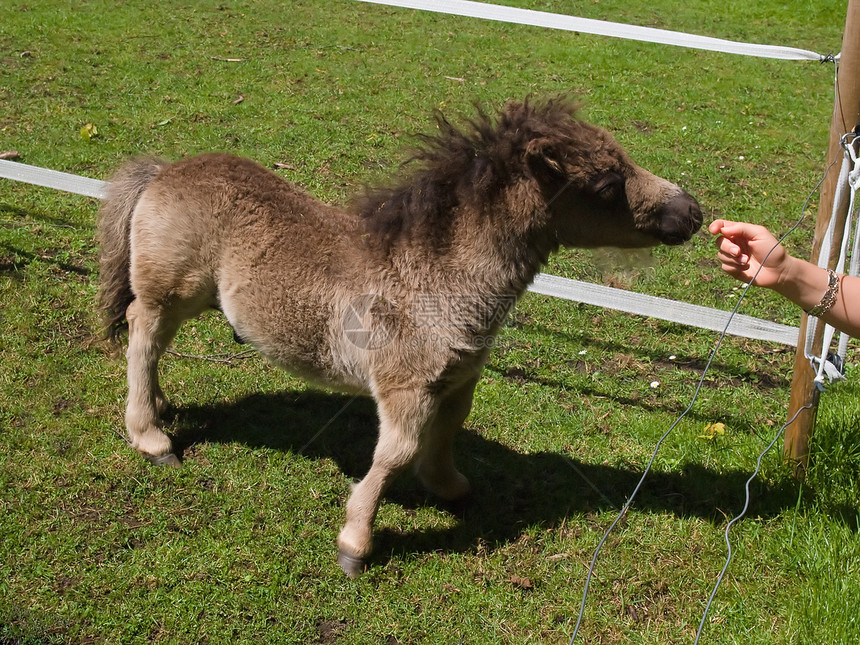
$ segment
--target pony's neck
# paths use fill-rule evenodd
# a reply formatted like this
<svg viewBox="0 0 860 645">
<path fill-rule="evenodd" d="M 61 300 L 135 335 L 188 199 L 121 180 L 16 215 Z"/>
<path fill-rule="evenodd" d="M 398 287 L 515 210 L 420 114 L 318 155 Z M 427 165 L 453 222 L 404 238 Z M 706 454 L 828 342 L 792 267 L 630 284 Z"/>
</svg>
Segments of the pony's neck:
<svg viewBox="0 0 860 645">
<path fill-rule="evenodd" d="M 559 246 L 545 224 L 546 218 L 543 201 L 534 200 L 527 209 L 523 208 L 521 196 L 519 201 L 506 195 L 491 207 L 493 212 L 483 213 L 470 213 L 464 218 L 462 230 L 457 232 L 462 242 L 451 251 L 458 255 L 457 260 L 480 286 L 493 294 L 520 297 L 550 256 Z"/>
<path fill-rule="evenodd" d="M 419 239 L 404 240 L 394 252 L 393 260 L 400 270 L 401 275 L 408 274 L 424 284 L 413 283 L 412 287 L 422 290 L 449 293 L 485 294 L 489 298 L 519 298 L 558 245 L 551 234 L 538 224 L 545 219 L 541 203 L 535 204 L 534 212 L 524 213 L 521 208 L 514 212 L 502 198 L 485 212 L 463 209 L 452 220 L 449 243 L 443 248 L 430 248 Z"/>
</svg>

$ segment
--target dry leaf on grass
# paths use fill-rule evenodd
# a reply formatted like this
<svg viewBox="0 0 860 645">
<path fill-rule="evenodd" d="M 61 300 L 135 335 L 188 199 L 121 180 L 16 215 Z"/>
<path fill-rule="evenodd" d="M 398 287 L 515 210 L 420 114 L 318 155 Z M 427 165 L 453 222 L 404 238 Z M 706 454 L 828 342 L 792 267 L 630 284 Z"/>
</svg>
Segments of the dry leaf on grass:
<svg viewBox="0 0 860 645">
<path fill-rule="evenodd" d="M 528 578 L 513 575 L 507 580 L 516 586 L 525 589 L 532 589 L 533 585 L 532 581 Z"/>
</svg>

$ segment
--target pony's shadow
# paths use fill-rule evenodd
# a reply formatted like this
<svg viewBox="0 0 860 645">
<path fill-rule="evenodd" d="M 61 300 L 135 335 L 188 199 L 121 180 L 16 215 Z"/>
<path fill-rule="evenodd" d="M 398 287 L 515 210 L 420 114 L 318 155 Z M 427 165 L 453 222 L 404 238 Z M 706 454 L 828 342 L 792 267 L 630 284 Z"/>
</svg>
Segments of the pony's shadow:
<svg viewBox="0 0 860 645">
<path fill-rule="evenodd" d="M 458 520 L 452 527 L 423 529 L 407 532 L 381 527 L 375 533 L 377 559 L 393 553 L 445 551 L 470 552 L 481 546 L 493 548 L 516 541 L 527 526 L 559 527 L 571 516 L 620 510 L 642 476 L 639 469 L 582 462 L 557 453 L 545 452 L 524 454 L 466 429 L 459 434 L 456 446 L 458 466 L 470 480 L 474 489 L 466 504 L 440 505 L 455 514 Z M 232 443 L 239 442 L 251 447 L 294 452 L 310 458 L 332 458 L 346 476 L 359 480 L 369 468 L 377 433 L 377 418 L 372 400 L 313 391 L 297 392 L 254 394 L 234 403 L 186 406 L 178 410 L 172 427 L 179 452 L 200 441 Z M 721 472 L 690 462 L 679 471 L 651 470 L 633 504 L 638 510 L 687 518 L 699 518 L 719 526 L 742 510 L 745 502 L 745 484 L 751 473 L 738 470 Z M 746 514 L 761 517 L 774 516 L 795 505 L 798 485 L 787 477 L 782 482 L 770 483 L 756 479 L 751 486 L 751 505 Z M 393 484 L 385 498 L 408 508 L 440 503 L 424 492 L 413 476 L 405 474 Z"/>
</svg>

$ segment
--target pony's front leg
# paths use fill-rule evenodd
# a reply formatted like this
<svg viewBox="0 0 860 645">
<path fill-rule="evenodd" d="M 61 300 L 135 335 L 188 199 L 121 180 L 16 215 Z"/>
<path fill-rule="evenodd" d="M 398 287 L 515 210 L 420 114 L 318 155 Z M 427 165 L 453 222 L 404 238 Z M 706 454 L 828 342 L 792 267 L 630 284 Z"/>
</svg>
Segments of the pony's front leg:
<svg viewBox="0 0 860 645">
<path fill-rule="evenodd" d="M 365 558 L 372 552 L 372 529 L 382 496 L 390 483 L 413 462 L 420 449 L 425 429 L 431 422 L 436 409 L 436 403 L 432 396 L 424 392 L 417 392 L 400 390 L 376 397 L 380 422 L 379 435 L 371 467 L 366 475 L 353 489 L 346 506 L 346 522 L 338 537 L 338 563 L 348 576 L 355 577 L 362 572 Z"/>
<path fill-rule="evenodd" d="M 172 453 L 172 442 L 160 429 L 159 414 L 166 404 L 158 382 L 157 368 L 159 359 L 176 332 L 179 323 L 166 319 L 158 309 L 145 307 L 139 300 L 134 300 L 129 307 L 126 315 L 129 325 L 129 343 L 127 353 L 127 367 L 128 395 L 125 419 L 129 442 L 132 447 L 143 454 L 155 464 L 179 466 L 178 458 Z"/>
<path fill-rule="evenodd" d="M 445 500 L 456 500 L 465 496 L 470 490 L 469 480 L 455 468 L 453 446 L 455 436 L 470 412 L 475 388 L 480 375 L 477 375 L 445 396 L 440 402 L 439 410 L 427 432 L 418 458 L 415 463 L 415 472 L 421 482 L 427 490 Z"/>
</svg>

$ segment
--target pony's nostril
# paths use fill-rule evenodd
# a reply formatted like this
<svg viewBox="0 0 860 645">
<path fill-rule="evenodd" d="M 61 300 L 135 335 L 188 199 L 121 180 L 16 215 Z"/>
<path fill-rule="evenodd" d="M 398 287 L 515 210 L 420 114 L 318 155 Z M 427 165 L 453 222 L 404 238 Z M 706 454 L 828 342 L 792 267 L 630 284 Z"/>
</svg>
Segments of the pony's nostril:
<svg viewBox="0 0 860 645">
<path fill-rule="evenodd" d="M 696 199 L 691 196 L 688 196 L 690 201 L 689 209 L 689 213 L 692 221 L 695 225 L 695 231 L 702 225 L 703 219 L 703 214 L 701 210 L 700 206 Z"/>
<path fill-rule="evenodd" d="M 692 237 L 701 226 L 703 221 L 703 215 L 697 200 L 685 192 L 681 192 L 668 201 L 661 210 L 659 227 L 660 233 L 660 239 L 664 244 L 675 245 L 683 243 Z"/>
</svg>

